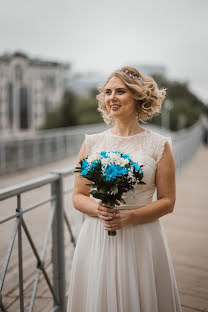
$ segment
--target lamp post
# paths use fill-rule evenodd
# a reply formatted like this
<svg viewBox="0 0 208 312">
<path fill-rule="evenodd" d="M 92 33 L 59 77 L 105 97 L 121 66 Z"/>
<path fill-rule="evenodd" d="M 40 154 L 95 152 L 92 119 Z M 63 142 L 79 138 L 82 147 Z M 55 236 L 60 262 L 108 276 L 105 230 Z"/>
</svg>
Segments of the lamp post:
<svg viewBox="0 0 208 312">
<path fill-rule="evenodd" d="M 173 102 L 168 99 L 167 98 L 164 102 L 163 107 L 161 119 L 161 124 L 162 128 L 164 128 L 169 129 L 170 127 L 170 110 L 174 107 Z"/>
</svg>

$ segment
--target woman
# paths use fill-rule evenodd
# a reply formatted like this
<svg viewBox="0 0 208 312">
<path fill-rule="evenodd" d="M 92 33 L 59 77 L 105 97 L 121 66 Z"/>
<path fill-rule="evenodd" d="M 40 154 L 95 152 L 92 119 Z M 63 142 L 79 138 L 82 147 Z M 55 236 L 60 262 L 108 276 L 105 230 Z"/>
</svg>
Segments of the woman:
<svg viewBox="0 0 208 312">
<path fill-rule="evenodd" d="M 166 137 L 140 126 L 138 120 L 143 122 L 151 118 L 159 112 L 166 93 L 165 89 L 159 90 L 157 84 L 151 77 L 141 74 L 135 67 L 125 67 L 112 73 L 104 85 L 99 88 L 100 93 L 97 97 L 99 103 L 98 108 L 105 122 L 114 124 L 112 128 L 100 133 L 92 135 L 87 135 L 78 156 L 77 167 L 81 159 L 96 151 L 121 151 L 127 153 L 140 164 L 145 165 L 142 169 L 144 174 L 143 181 L 147 184 L 135 186 L 135 197 L 128 192 L 123 196 L 127 205 L 118 205 L 114 208 L 100 203 L 89 195 L 88 180 L 82 179 L 76 173 L 73 195 L 73 203 L 75 208 L 85 214 L 86 217 L 81 229 L 74 254 L 69 291 L 68 312 L 181 312 L 181 307 L 172 262 L 165 234 L 159 218 L 169 213 L 173 212 L 176 198 L 175 175 L 175 163 L 171 148 L 172 144 L 170 137 Z M 113 231 L 117 231 L 117 236 L 109 236 L 107 231 Z M 157 200 L 152 202 L 155 189 L 157 187 Z"/>
</svg>

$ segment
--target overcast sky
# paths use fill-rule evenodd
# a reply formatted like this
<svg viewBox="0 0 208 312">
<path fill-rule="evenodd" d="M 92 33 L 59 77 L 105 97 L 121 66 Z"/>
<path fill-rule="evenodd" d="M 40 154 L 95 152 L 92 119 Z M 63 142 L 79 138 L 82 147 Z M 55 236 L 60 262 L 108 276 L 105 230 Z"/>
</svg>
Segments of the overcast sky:
<svg viewBox="0 0 208 312">
<path fill-rule="evenodd" d="M 90 70 L 108 73 L 121 66 L 134 63 L 139 64 L 149 64 L 166 65 L 169 78 L 189 81 L 192 89 L 198 96 L 208 104 L 208 0 L 102 0 L 22 0 L 16 1 L 10 0 L 0 1 L 0 54 L 20 50 L 27 53 L 32 57 L 37 57 L 66 62 L 72 62 L 75 70 Z"/>
</svg>

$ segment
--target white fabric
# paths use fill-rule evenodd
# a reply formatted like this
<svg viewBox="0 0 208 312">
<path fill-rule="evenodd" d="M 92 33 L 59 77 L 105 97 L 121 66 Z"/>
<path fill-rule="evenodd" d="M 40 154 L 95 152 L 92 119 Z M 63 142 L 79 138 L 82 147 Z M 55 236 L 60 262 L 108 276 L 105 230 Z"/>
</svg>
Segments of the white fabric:
<svg viewBox="0 0 208 312">
<path fill-rule="evenodd" d="M 104 229 L 104 221 L 96 217 L 86 216 L 80 231 L 74 255 L 71 274 L 67 312 L 182 312 L 171 257 L 166 236 L 159 219 L 149 223 L 133 225 L 129 225 L 117 231 L 117 236 L 110 236 Z M 127 204 L 122 205 L 121 209 L 135 209 L 152 202 L 155 187 L 155 174 L 158 162 L 161 158 L 165 143 L 168 141 L 172 149 L 172 142 L 170 137 L 166 137 L 146 129 L 142 133 L 127 137 L 120 137 L 115 135 L 109 130 L 93 135 L 86 135 L 85 142 L 88 155 L 96 151 L 121 151 L 129 154 L 140 164 L 144 164 L 143 168 L 145 185 L 138 185 L 135 189 L 135 198 L 129 192 L 123 197 Z"/>
</svg>

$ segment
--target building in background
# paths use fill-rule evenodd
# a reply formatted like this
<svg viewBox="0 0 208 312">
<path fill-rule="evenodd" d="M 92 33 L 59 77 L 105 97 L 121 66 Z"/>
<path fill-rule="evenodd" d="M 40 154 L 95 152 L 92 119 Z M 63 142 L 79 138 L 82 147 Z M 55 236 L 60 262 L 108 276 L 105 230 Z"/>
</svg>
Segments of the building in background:
<svg viewBox="0 0 208 312">
<path fill-rule="evenodd" d="M 29 57 L 23 53 L 16 52 L 12 54 L 5 54 L 0 56 L 0 134 L 16 134 L 21 132 L 33 131 L 42 125 L 47 112 L 59 105 L 67 82 L 68 73 L 70 66 L 66 64 L 38 59 Z"/>
<path fill-rule="evenodd" d="M 153 74 L 161 74 L 165 76 L 167 75 L 167 68 L 165 66 L 161 65 L 156 65 L 140 64 L 133 64 L 132 66 L 136 67 L 142 74 L 149 75 L 151 76 Z"/>
<path fill-rule="evenodd" d="M 99 88 L 97 87 L 104 83 L 107 78 L 107 76 L 103 74 L 96 72 L 92 72 L 94 71 L 90 72 L 74 72 L 73 75 L 70 75 L 70 79 L 68 83 L 68 87 L 76 94 L 82 97 L 87 97 L 90 95 L 90 91 L 95 88 Z"/>
</svg>

